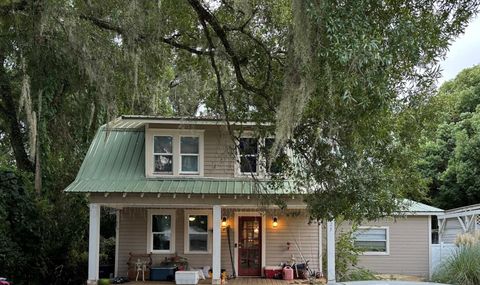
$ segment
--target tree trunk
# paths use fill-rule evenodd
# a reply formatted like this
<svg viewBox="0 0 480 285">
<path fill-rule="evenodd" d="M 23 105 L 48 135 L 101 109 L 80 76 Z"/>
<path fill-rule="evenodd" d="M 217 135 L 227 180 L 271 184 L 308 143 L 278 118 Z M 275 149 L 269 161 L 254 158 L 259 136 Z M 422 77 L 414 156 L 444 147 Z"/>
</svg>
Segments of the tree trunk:
<svg viewBox="0 0 480 285">
<path fill-rule="evenodd" d="M 1 116 L 5 124 L 5 128 L 7 132 L 14 155 L 16 163 L 18 169 L 23 171 L 34 172 L 34 166 L 32 162 L 29 158 L 25 147 L 23 134 L 21 131 L 22 128 L 20 123 L 17 118 L 17 108 L 14 101 L 10 81 L 4 67 L 4 63 L 5 57 L 0 53 L 0 104 Z"/>
</svg>

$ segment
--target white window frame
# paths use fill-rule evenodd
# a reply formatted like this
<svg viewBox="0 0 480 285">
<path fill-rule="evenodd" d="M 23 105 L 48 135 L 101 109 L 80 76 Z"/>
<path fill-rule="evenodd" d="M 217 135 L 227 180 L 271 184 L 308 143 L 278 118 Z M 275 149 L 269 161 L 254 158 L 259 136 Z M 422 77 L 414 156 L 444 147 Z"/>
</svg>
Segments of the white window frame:
<svg viewBox="0 0 480 285">
<path fill-rule="evenodd" d="M 147 178 L 166 177 L 204 177 L 204 130 L 190 130 L 168 129 L 160 129 L 150 128 L 147 125 L 145 132 L 145 174 Z M 172 138 L 173 164 L 171 173 L 154 172 L 154 149 L 153 145 L 155 136 L 171 136 Z M 198 172 L 182 172 L 181 169 L 180 145 L 181 143 L 180 139 L 182 136 L 187 137 L 199 137 Z"/>
<path fill-rule="evenodd" d="M 386 241 L 385 239 L 386 245 L 386 250 L 385 252 L 381 252 L 365 251 L 360 254 L 363 255 L 367 256 L 384 255 L 390 255 L 390 247 L 389 242 L 390 240 L 389 235 L 390 237 L 389 231 L 389 227 L 387 226 L 359 226 L 356 231 L 368 230 L 373 229 L 381 229 L 385 230 L 386 236 Z"/>
<path fill-rule="evenodd" d="M 153 161 L 152 168 L 152 173 L 156 175 L 171 175 L 173 174 L 175 165 L 174 164 L 174 137 L 171 135 L 153 135 L 152 138 L 152 163 Z M 172 171 L 170 172 L 155 172 L 155 155 L 172 156 Z M 155 138 L 156 137 L 170 137 L 172 140 L 172 152 L 170 153 L 156 153 L 154 148 Z"/>
<path fill-rule="evenodd" d="M 176 210 L 156 209 L 150 209 L 148 211 L 147 234 L 147 252 L 157 254 L 170 254 L 175 253 L 175 236 L 176 222 Z M 153 238 L 152 225 L 153 215 L 171 215 L 171 229 L 170 246 L 170 250 L 153 250 Z"/>
<path fill-rule="evenodd" d="M 178 169 L 179 174 L 192 175 L 198 175 L 200 172 L 200 136 L 197 134 L 191 135 L 181 134 L 183 135 L 179 135 L 178 143 L 179 155 L 179 171 Z M 198 138 L 198 152 L 197 154 L 191 153 L 182 153 L 181 150 L 181 139 L 184 137 L 191 137 Z M 182 168 L 182 160 L 183 156 L 197 156 L 197 167 L 198 171 L 183 171 Z"/>
<path fill-rule="evenodd" d="M 212 254 L 212 234 L 213 228 L 212 211 L 208 210 L 185 210 L 184 213 L 184 254 Z M 207 251 L 190 251 L 190 244 L 189 221 L 189 215 L 203 215 L 207 216 Z"/>
</svg>

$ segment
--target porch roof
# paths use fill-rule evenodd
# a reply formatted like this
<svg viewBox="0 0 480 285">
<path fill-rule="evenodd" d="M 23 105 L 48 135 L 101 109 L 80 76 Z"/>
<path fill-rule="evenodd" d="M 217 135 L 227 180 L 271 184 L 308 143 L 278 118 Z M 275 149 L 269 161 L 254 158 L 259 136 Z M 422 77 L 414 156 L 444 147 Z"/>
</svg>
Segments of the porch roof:
<svg viewBox="0 0 480 285">
<path fill-rule="evenodd" d="M 106 192 L 161 193 L 213 194 L 217 195 L 224 194 L 238 195 L 247 194 L 300 194 L 294 190 L 293 183 L 289 181 L 281 182 L 274 187 L 267 181 L 256 181 L 246 178 L 211 178 L 195 177 L 183 178 L 173 177 L 145 178 L 145 133 L 143 127 L 137 128 L 128 127 L 122 128 L 114 127 L 108 130 L 103 125 L 97 133 L 86 155 L 75 181 L 66 188 L 65 192 L 78 192 L 83 193 Z"/>
</svg>

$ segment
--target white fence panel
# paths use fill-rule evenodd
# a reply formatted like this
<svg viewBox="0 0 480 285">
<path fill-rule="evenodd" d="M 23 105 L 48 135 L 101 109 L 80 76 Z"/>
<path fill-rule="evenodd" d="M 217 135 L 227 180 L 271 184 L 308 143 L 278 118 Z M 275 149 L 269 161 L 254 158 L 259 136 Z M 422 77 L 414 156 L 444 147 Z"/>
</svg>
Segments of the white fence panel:
<svg viewBox="0 0 480 285">
<path fill-rule="evenodd" d="M 439 244 L 432 244 L 431 247 L 431 263 L 430 274 L 434 273 L 437 267 L 445 260 L 449 257 L 452 256 L 457 249 L 458 247 L 454 244 L 448 244 L 443 243 Z"/>
</svg>

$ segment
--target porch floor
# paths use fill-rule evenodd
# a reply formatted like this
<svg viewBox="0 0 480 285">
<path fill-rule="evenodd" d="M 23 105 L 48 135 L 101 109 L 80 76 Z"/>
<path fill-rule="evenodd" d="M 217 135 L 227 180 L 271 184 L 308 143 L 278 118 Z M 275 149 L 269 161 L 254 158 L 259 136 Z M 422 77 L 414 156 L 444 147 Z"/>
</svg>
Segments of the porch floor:
<svg viewBox="0 0 480 285">
<path fill-rule="evenodd" d="M 292 284 L 296 281 L 288 281 L 276 279 L 254 278 L 238 278 L 234 279 L 226 280 L 225 284 L 232 285 L 285 285 Z M 175 282 L 161 281 L 147 281 L 145 282 L 137 281 L 129 282 L 124 284 L 129 285 L 175 285 Z M 198 284 L 206 285 L 211 283 L 210 278 L 205 280 L 200 280 Z M 296 280 L 297 282 L 300 280 Z"/>
</svg>

